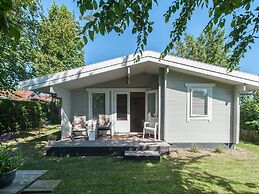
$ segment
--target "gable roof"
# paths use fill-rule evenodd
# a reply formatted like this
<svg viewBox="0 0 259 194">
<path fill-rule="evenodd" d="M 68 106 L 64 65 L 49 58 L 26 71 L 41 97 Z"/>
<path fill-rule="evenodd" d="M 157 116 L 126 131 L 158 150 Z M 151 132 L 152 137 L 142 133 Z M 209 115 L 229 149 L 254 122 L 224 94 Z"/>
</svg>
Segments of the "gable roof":
<svg viewBox="0 0 259 194">
<path fill-rule="evenodd" d="M 33 90 L 47 87 L 68 82 L 100 74 L 111 71 L 116 70 L 127 67 L 134 67 L 144 63 L 150 63 L 155 64 L 159 67 L 167 67 L 171 69 L 177 71 L 183 72 L 200 76 L 204 76 L 216 79 L 220 81 L 229 81 L 230 84 L 236 85 L 243 84 L 249 86 L 250 88 L 257 89 L 259 88 L 259 76 L 235 70 L 230 72 L 225 68 L 196 61 L 174 56 L 168 55 L 162 59 L 160 57 L 160 53 L 153 51 L 144 51 L 142 57 L 138 62 L 133 61 L 135 59 L 133 54 L 126 56 L 113 59 L 74 69 L 57 73 L 20 82 L 20 86 L 24 89 L 29 90 Z"/>
<path fill-rule="evenodd" d="M 31 91 L 20 90 L 18 91 L 14 91 L 14 96 L 12 97 L 19 99 L 27 99 L 35 92 Z"/>
</svg>

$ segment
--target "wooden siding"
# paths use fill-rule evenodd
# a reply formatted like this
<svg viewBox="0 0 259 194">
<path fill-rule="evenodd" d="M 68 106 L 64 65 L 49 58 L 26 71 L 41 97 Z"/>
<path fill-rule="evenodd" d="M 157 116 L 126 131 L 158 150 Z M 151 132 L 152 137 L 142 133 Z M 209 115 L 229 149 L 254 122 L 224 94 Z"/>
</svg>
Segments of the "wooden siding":
<svg viewBox="0 0 259 194">
<path fill-rule="evenodd" d="M 234 87 L 229 85 L 202 78 L 189 75 L 172 71 L 167 74 L 167 84 L 165 94 L 165 140 L 171 143 L 229 143 L 231 138 L 232 122 L 232 110 Z M 187 88 L 185 87 L 185 83 L 215 83 L 215 87 L 213 87 L 212 92 L 212 121 L 204 120 L 195 120 L 187 121 Z"/>
</svg>

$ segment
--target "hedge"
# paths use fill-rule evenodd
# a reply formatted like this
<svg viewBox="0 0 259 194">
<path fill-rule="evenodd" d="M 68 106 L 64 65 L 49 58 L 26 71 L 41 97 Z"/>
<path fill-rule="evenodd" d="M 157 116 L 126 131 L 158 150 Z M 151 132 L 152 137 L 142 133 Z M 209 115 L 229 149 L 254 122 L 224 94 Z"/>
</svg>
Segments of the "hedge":
<svg viewBox="0 0 259 194">
<path fill-rule="evenodd" d="M 28 130 L 35 129 L 42 126 L 44 122 L 48 120 L 48 109 L 49 105 L 36 101 L 18 101 L 6 99 L 1 99 L 0 102 L 0 134 L 8 132 L 23 131 Z"/>
</svg>

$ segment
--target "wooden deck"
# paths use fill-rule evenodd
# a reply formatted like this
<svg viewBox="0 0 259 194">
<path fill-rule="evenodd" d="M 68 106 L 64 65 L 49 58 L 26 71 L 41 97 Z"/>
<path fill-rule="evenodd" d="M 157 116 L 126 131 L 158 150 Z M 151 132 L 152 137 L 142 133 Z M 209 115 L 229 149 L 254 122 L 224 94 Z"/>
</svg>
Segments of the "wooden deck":
<svg viewBox="0 0 259 194">
<path fill-rule="evenodd" d="M 164 141 L 141 140 L 136 141 L 128 140 L 94 140 L 96 141 L 80 140 L 73 141 L 67 140 L 60 140 L 51 146 L 47 148 L 47 152 L 46 152 L 48 156 L 54 155 L 55 156 L 64 156 L 68 155 L 73 156 L 104 156 L 108 155 L 113 156 L 123 156 L 125 151 L 137 151 L 141 150 L 148 151 L 157 151 L 161 154 L 168 154 L 170 145 Z"/>
</svg>

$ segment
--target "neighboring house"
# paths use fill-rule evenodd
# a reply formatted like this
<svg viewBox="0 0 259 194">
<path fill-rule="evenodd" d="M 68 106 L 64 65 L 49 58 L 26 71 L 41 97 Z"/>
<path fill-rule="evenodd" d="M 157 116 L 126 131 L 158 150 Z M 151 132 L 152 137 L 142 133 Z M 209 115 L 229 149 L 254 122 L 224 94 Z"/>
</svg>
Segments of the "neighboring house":
<svg viewBox="0 0 259 194">
<path fill-rule="evenodd" d="M 224 68 L 178 57 L 170 56 L 160 59 L 160 53 L 152 51 L 145 51 L 141 59 L 135 63 L 133 55 L 117 58 L 79 68 L 58 73 L 21 82 L 20 85 L 23 89 L 30 90 L 36 90 L 42 92 L 51 92 L 62 98 L 61 122 L 62 138 L 70 137 L 71 133 L 71 122 L 74 115 L 86 115 L 89 120 L 96 118 L 98 114 L 107 114 L 111 115 L 113 133 L 142 132 L 142 122 L 151 116 L 159 118 L 159 126 L 158 128 L 159 138 L 170 143 L 222 143 L 235 144 L 239 142 L 239 104 L 240 92 L 246 91 L 259 90 L 259 77 L 254 75 L 238 71 L 229 72 Z"/>
<path fill-rule="evenodd" d="M 30 100 L 39 101 L 45 103 L 50 103 L 52 99 L 51 96 L 47 95 L 39 94 L 33 91 L 21 90 L 16 90 L 18 91 L 14 91 L 10 98 L 14 100 Z"/>
<path fill-rule="evenodd" d="M 37 93 L 33 91 L 19 90 L 15 91 L 14 91 L 11 96 L 11 99 L 16 100 L 25 100 L 29 99 L 33 97 L 38 97 Z"/>
</svg>

